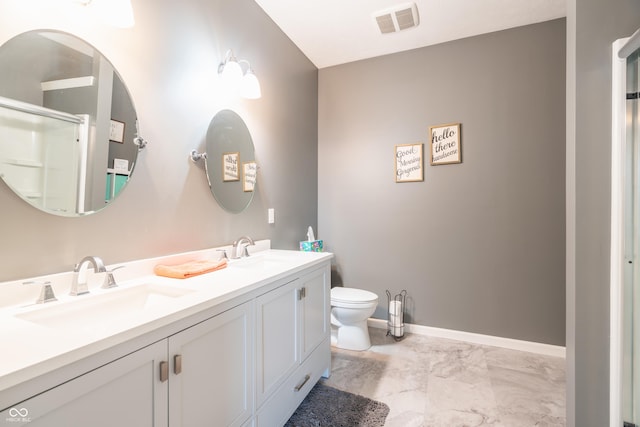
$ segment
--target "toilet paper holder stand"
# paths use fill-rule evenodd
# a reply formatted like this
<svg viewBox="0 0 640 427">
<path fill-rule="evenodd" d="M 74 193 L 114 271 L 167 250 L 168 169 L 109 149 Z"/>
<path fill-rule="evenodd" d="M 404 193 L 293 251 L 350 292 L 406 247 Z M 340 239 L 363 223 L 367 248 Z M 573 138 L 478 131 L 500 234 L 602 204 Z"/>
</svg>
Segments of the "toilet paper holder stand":
<svg viewBox="0 0 640 427">
<path fill-rule="evenodd" d="M 407 291 L 403 290 L 398 294 L 392 297 L 390 290 L 385 290 L 388 298 L 388 309 L 387 332 L 387 336 L 391 335 L 396 340 L 400 340 L 404 335 L 404 313 Z"/>
</svg>

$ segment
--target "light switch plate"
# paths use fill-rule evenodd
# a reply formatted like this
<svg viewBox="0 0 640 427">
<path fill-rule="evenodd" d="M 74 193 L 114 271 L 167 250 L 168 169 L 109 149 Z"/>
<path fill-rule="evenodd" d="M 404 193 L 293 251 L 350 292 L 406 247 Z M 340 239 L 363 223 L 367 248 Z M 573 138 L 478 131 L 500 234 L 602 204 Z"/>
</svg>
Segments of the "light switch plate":
<svg viewBox="0 0 640 427">
<path fill-rule="evenodd" d="M 268 211 L 268 224 L 274 224 L 275 222 L 275 209 L 271 208 L 269 208 Z"/>
</svg>

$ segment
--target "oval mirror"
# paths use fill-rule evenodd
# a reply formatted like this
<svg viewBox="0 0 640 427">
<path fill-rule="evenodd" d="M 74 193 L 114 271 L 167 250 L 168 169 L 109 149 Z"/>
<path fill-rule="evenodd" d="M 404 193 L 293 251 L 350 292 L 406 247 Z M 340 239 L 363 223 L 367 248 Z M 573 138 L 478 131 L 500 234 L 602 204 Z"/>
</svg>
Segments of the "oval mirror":
<svg viewBox="0 0 640 427">
<path fill-rule="evenodd" d="M 206 164 L 207 174 L 212 194 L 222 208 L 232 213 L 240 213 L 249 205 L 253 198 L 255 188 L 257 167 L 255 162 L 254 147 L 248 128 L 240 116 L 231 110 L 222 110 L 215 115 L 211 121 L 208 130 L 206 140 Z"/>
<path fill-rule="evenodd" d="M 78 216 L 93 213 L 103 208 L 120 193 L 130 178 L 138 156 L 137 116 L 131 97 L 121 78 L 108 60 L 88 43 L 70 34 L 51 30 L 40 30 L 22 33 L 0 46 L 0 175 L 8 186 L 23 199 L 42 211 L 63 216 Z"/>
</svg>

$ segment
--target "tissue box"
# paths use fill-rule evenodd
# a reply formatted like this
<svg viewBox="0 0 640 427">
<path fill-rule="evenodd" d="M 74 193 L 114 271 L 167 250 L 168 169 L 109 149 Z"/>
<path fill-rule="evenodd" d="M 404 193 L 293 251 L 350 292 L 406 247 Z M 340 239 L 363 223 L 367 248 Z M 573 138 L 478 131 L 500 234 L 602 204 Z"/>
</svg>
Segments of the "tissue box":
<svg viewBox="0 0 640 427">
<path fill-rule="evenodd" d="M 315 240 L 313 241 L 300 241 L 300 242 L 299 246 L 301 251 L 316 252 L 322 252 L 323 250 L 323 240 Z"/>
</svg>

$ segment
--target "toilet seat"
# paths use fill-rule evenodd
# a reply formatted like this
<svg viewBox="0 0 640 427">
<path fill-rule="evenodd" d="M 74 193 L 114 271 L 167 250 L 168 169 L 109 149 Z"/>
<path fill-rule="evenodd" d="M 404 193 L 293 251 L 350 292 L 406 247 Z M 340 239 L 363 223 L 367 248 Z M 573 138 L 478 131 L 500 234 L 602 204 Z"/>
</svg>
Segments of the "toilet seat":
<svg viewBox="0 0 640 427">
<path fill-rule="evenodd" d="M 339 287 L 331 288 L 331 305 L 333 306 L 352 307 L 361 305 L 366 306 L 373 304 L 377 304 L 378 298 L 377 294 L 362 289 Z"/>
</svg>

